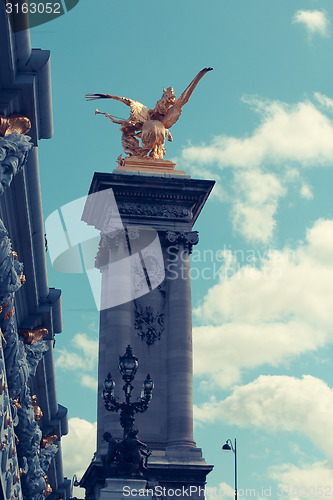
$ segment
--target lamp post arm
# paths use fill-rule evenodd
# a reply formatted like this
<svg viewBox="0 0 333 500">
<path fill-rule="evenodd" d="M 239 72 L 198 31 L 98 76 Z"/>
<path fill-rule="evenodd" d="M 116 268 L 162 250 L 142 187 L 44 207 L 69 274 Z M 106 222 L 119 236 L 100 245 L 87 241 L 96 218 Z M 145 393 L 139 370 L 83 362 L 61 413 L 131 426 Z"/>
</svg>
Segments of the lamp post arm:
<svg viewBox="0 0 333 500">
<path fill-rule="evenodd" d="M 237 500 L 237 450 L 236 437 L 235 440 L 234 450 L 235 460 L 235 500 Z"/>
<path fill-rule="evenodd" d="M 117 412 L 122 408 L 123 403 L 118 401 L 115 397 L 106 399 L 104 399 L 104 403 L 105 407 L 108 411 Z"/>
<path fill-rule="evenodd" d="M 133 403 L 134 408 L 136 413 L 143 413 L 148 409 L 149 403 L 151 399 L 151 395 L 150 395 L 148 396 L 147 396 L 140 398 L 139 399 L 137 402 Z"/>
</svg>

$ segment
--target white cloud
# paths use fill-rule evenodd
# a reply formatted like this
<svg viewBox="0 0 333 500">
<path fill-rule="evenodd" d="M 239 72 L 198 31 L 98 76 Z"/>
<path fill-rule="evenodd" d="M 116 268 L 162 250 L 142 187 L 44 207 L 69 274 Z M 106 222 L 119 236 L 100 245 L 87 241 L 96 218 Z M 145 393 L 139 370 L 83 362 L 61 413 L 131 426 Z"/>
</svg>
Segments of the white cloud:
<svg viewBox="0 0 333 500">
<path fill-rule="evenodd" d="M 97 378 L 92 376 L 88 374 L 83 374 L 81 378 L 81 385 L 85 387 L 87 387 L 97 392 L 98 387 L 98 383 Z"/>
<path fill-rule="evenodd" d="M 320 104 L 328 110 L 331 111 L 333 111 L 333 99 L 325 95 L 315 91 L 314 96 Z"/>
<path fill-rule="evenodd" d="M 69 431 L 68 435 L 62 437 L 62 450 L 64 475 L 71 479 L 75 473 L 79 480 L 80 480 L 91 461 L 96 450 L 97 422 L 91 423 L 83 419 L 74 417 L 69 419 Z M 83 490 L 79 489 L 82 495 Z"/>
<path fill-rule="evenodd" d="M 331 164 L 333 160 L 333 124 L 331 120 L 317 109 L 313 103 L 307 100 L 293 105 L 278 101 L 271 101 L 251 96 L 242 99 L 261 115 L 261 122 L 251 135 L 240 138 L 223 135 L 215 137 L 209 145 L 191 146 L 184 148 L 181 158 L 194 164 L 200 164 L 207 165 L 217 163 L 221 168 L 230 167 L 241 167 L 252 168 L 259 167 L 264 164 L 279 165 L 286 163 L 296 162 L 304 166 L 325 166 Z"/>
<path fill-rule="evenodd" d="M 306 100 L 293 105 L 282 102 L 266 100 L 251 96 L 246 96 L 243 101 L 252 107 L 260 116 L 260 123 L 250 135 L 239 137 L 223 135 L 214 137 L 210 144 L 195 146 L 189 146 L 183 149 L 182 156 L 185 170 L 190 170 L 194 175 L 203 170 L 210 173 L 211 166 L 223 169 L 231 167 L 233 179 L 230 186 L 221 186 L 223 179 L 217 174 L 217 188 L 214 194 L 222 200 L 231 203 L 231 216 L 234 230 L 248 240 L 265 243 L 271 240 L 276 222 L 276 213 L 280 199 L 287 194 L 287 188 L 290 183 L 299 183 L 299 196 L 306 199 L 312 199 L 311 187 L 303 181 L 298 168 L 315 168 L 333 165 L 333 122 L 310 101 Z M 292 172 L 298 172 L 297 176 L 291 176 Z M 267 172 L 273 168 L 275 172 Z"/>
<path fill-rule="evenodd" d="M 330 24 L 328 19 L 327 14 L 324 10 L 298 10 L 293 17 L 292 22 L 302 24 L 305 28 L 307 32 L 310 37 L 316 33 L 322 36 L 328 36 L 329 32 L 329 26 Z"/>
<path fill-rule="evenodd" d="M 309 199 L 307 200 L 313 199 L 313 194 L 311 188 L 308 184 L 303 183 L 301 186 L 300 191 L 300 196 L 305 199 Z"/>
<path fill-rule="evenodd" d="M 279 198 L 286 194 L 286 190 L 282 185 L 277 176 L 271 173 L 264 173 L 258 169 L 252 170 L 242 170 L 235 171 L 234 177 L 233 188 L 235 195 L 235 200 L 231 212 L 234 230 L 240 233 L 249 241 L 257 241 L 266 243 L 272 238 L 275 222 L 274 217 L 276 213 Z"/>
<path fill-rule="evenodd" d="M 229 252 L 225 253 L 228 262 L 222 267 L 219 282 L 210 288 L 201 305 L 194 310 L 197 319 L 202 324 L 194 329 L 194 364 L 195 374 L 204 378 L 203 383 L 212 387 L 216 384 L 223 387 L 240 382 L 242 370 L 266 364 L 276 366 L 288 362 L 301 354 L 313 351 L 333 340 L 333 310 L 331 305 L 333 301 L 333 220 L 318 220 L 307 233 L 306 240 L 294 250 L 287 248 L 280 251 L 270 249 L 262 255 L 258 253 L 238 254 L 239 262 Z M 255 256 L 258 260 L 256 267 L 249 263 Z"/>
<path fill-rule="evenodd" d="M 89 366 L 93 366 L 96 362 L 98 350 L 98 339 L 89 337 L 83 333 L 78 333 L 73 337 L 72 343 L 77 349 L 82 351 L 85 357 L 85 361 L 89 362 Z"/>
<path fill-rule="evenodd" d="M 223 482 L 222 482 L 217 485 L 219 486 L 212 487 L 208 487 L 206 488 L 205 497 L 209 500 L 221 500 L 221 498 L 230 497 L 234 498 L 235 493 L 234 488 L 227 483 Z"/>
<path fill-rule="evenodd" d="M 332 496 L 333 488 L 333 471 L 327 462 L 319 462 L 312 464 L 300 467 L 290 464 L 285 464 L 269 468 L 269 476 L 279 484 L 279 492 L 283 492 L 285 497 L 287 495 L 294 497 L 305 499 L 318 500 L 323 498 Z"/>
<path fill-rule="evenodd" d="M 77 333 L 70 342 L 73 347 L 73 350 L 63 349 L 58 350 L 55 363 L 57 368 L 66 371 L 76 371 L 78 380 L 82 386 L 96 390 L 97 384 L 96 376 L 87 373 L 87 371 L 95 374 L 97 370 L 98 350 L 98 339 L 89 337 L 84 333 Z"/>
<path fill-rule="evenodd" d="M 326 454 L 329 459 L 330 465 L 333 466 L 333 437 L 332 430 L 333 408 L 333 390 L 323 381 L 309 375 L 305 376 L 301 379 L 285 376 L 262 376 L 247 385 L 236 387 L 231 395 L 224 400 L 219 402 L 213 399 L 199 407 L 195 407 L 195 418 L 200 422 L 209 422 L 220 421 L 234 424 L 244 428 L 256 427 L 269 432 L 287 431 L 304 435 Z"/>
</svg>

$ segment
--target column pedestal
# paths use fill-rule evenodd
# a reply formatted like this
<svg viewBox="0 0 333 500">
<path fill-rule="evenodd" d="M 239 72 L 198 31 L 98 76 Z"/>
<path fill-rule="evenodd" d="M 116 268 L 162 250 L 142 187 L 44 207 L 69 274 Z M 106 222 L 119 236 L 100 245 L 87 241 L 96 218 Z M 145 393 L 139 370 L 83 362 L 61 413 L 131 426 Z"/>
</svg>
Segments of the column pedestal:
<svg viewBox="0 0 333 500">
<path fill-rule="evenodd" d="M 145 490 L 147 481 L 139 479 L 107 478 L 105 487 L 100 490 L 100 500 L 124 500 L 127 498 L 133 498 L 139 496 L 147 498 L 148 500 L 152 498 L 152 495 L 146 494 L 149 493 Z"/>
</svg>

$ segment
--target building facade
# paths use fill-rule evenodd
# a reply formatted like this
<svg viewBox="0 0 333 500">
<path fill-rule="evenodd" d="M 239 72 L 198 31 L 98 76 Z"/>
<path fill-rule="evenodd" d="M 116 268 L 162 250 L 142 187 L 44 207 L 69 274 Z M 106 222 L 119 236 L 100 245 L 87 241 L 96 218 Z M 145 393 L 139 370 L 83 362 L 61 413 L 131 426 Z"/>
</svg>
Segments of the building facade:
<svg viewBox="0 0 333 500">
<path fill-rule="evenodd" d="M 67 500 L 70 496 L 70 481 L 63 477 L 60 439 L 68 432 L 67 409 L 59 404 L 57 400 L 53 352 L 55 335 L 62 332 L 61 291 L 49 287 L 46 266 L 46 244 L 44 229 L 38 159 L 38 140 L 51 138 L 53 132 L 50 75 L 50 55 L 48 51 L 31 48 L 29 30 L 14 33 L 2 2 L 0 6 L 0 239 L 0 325 L 1 331 L 0 366 L 0 498 L 11 500 L 22 498 L 26 500 L 41 500 L 47 496 L 51 500 Z"/>
</svg>

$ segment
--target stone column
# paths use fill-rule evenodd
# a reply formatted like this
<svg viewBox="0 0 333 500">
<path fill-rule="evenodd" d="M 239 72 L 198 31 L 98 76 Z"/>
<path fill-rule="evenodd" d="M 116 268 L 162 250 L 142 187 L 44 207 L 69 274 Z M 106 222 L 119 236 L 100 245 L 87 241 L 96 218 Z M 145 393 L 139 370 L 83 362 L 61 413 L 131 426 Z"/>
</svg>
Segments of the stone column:
<svg viewBox="0 0 333 500">
<path fill-rule="evenodd" d="M 116 172 L 112 174 L 95 173 L 89 194 L 102 193 L 112 189 L 123 227 L 127 233 L 132 258 L 140 255 L 140 265 L 143 271 L 142 281 L 138 281 L 132 301 L 101 311 L 98 412 L 98 452 L 81 480 L 81 484 L 87 491 L 86 497 L 99 499 L 99 490 L 104 487 L 105 474 L 100 456 L 107 451 L 102 439 L 103 432 L 108 431 L 117 439 L 122 437 L 118 413 L 106 412 L 100 395 L 107 372 L 110 371 L 116 383 L 116 395 L 122 398 L 122 383 L 117 369 L 119 358 L 129 343 L 139 360 L 139 369 L 134 383 L 133 402 L 139 393 L 144 378 L 148 372 L 154 381 L 155 386 L 152 400 L 146 413 L 136 415 L 135 425 L 139 430 L 139 439 L 146 443 L 152 452 L 146 478 L 150 482 L 168 488 L 182 488 L 192 484 L 203 487 L 207 475 L 213 467 L 204 461 L 200 448 L 196 447 L 193 437 L 193 390 L 190 255 L 192 246 L 198 242 L 198 233 L 191 231 L 213 186 L 213 181 L 191 179 L 186 176 L 166 176 L 155 173 L 146 175 L 131 172 L 125 173 Z M 104 236 L 109 225 L 100 223 L 109 217 L 108 203 L 101 202 L 90 196 L 93 202 L 87 202 L 82 219 L 100 230 Z M 149 231 L 157 232 L 160 240 L 158 247 L 163 253 L 164 260 L 165 280 L 155 283 L 153 279 L 160 279 L 161 270 L 156 265 L 155 251 L 147 250 L 151 241 L 131 240 L 130 232 L 138 228 L 142 232 Z M 116 256 L 115 242 L 109 239 L 105 247 L 101 245 L 100 253 L 101 261 L 97 263 L 103 275 L 103 288 L 113 283 L 114 276 L 106 267 L 109 257 L 106 247 Z M 148 283 L 150 293 L 142 292 L 142 283 Z M 110 485 L 107 478 L 107 492 Z"/>
<path fill-rule="evenodd" d="M 168 435 L 167 448 L 185 446 L 194 447 L 193 434 L 193 375 L 192 352 L 192 322 L 191 299 L 190 256 L 192 245 L 198 243 L 198 232 L 179 232 L 167 231 L 166 237 L 169 244 L 167 252 L 168 252 L 167 276 L 169 288 L 168 293 L 168 410 Z"/>
<path fill-rule="evenodd" d="M 98 392 L 97 439 L 97 449 L 98 453 L 101 446 L 106 452 L 106 443 L 103 439 L 103 434 L 107 431 L 119 438 L 123 437 L 118 413 L 111 413 L 106 410 L 101 395 L 105 379 L 110 371 L 120 395 L 123 382 L 120 377 L 118 369 L 119 355 L 124 354 L 126 346 L 131 343 L 131 334 L 133 327 L 133 319 L 132 304 L 125 299 L 131 291 L 131 276 L 128 258 L 128 249 L 125 232 L 121 230 L 116 233 L 110 233 L 101 237 L 100 249 L 95 263 L 102 273 L 99 352 Z M 111 305 L 119 299 L 120 304 L 114 307 Z"/>
</svg>

